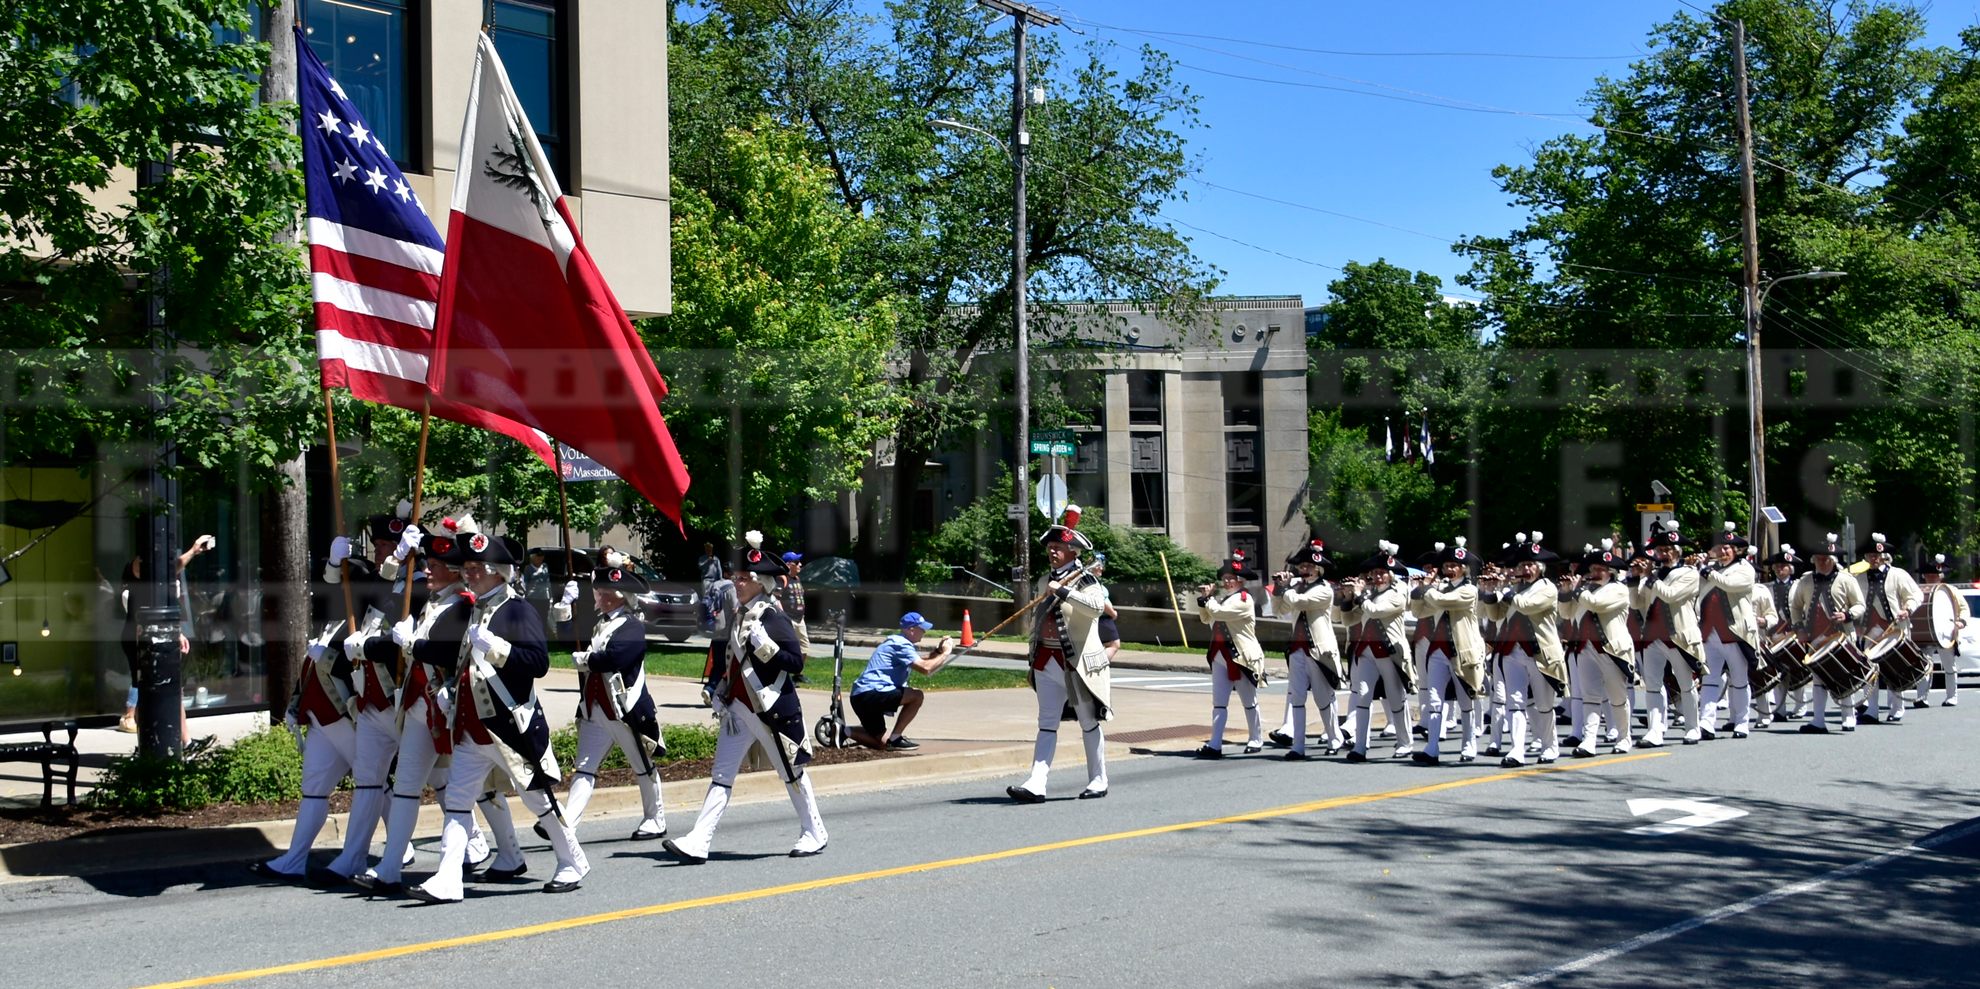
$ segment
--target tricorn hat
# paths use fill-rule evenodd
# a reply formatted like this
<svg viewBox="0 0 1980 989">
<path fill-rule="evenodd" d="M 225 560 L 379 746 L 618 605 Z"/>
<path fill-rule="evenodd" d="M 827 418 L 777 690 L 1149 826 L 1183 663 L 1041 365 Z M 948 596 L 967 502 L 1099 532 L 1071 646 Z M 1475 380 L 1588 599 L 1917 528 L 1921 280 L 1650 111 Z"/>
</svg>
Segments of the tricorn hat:
<svg viewBox="0 0 1980 989">
<path fill-rule="evenodd" d="M 1875 553 L 1887 556 L 1895 556 L 1897 552 L 1895 545 L 1881 532 L 1872 532 L 1868 543 L 1860 554 L 1859 558 Z"/>
<path fill-rule="evenodd" d="M 747 573 L 771 575 L 783 575 L 788 571 L 780 556 L 763 550 L 763 534 L 758 530 L 750 530 L 744 534 L 746 545 L 741 552 L 741 571 Z"/>
<path fill-rule="evenodd" d="M 1467 548 L 1467 537 L 1457 536 L 1450 545 L 1440 547 L 1436 562 L 1440 565 L 1447 564 L 1458 564 L 1470 568 L 1476 561 L 1476 556 Z"/>
<path fill-rule="evenodd" d="M 458 544 L 462 562 L 482 562 L 488 564 L 516 564 L 522 555 L 522 546 L 509 536 L 492 537 L 484 533 L 476 532 L 460 538 Z"/>
<path fill-rule="evenodd" d="M 1682 547 L 1688 545 L 1689 541 L 1683 535 L 1675 519 L 1666 519 L 1653 526 L 1649 541 L 1649 546 Z"/>
<path fill-rule="evenodd" d="M 1380 540 L 1374 553 L 1363 561 L 1356 572 L 1363 573 L 1379 570 L 1387 570 L 1398 576 L 1407 576 L 1408 570 L 1397 558 L 1399 547 L 1394 543 L 1387 540 Z"/>
<path fill-rule="evenodd" d="M 631 568 L 631 560 L 619 551 L 608 551 L 601 562 L 605 565 L 594 570 L 592 577 L 594 590 L 613 591 L 630 598 L 647 590 L 646 582 Z"/>
<path fill-rule="evenodd" d="M 1591 545 L 1584 548 L 1584 552 L 1578 561 L 1585 573 L 1588 567 L 1598 565 L 1611 569 L 1620 569 L 1626 566 L 1626 556 L 1617 551 L 1614 539 L 1606 537 L 1600 541 L 1600 546 Z"/>
<path fill-rule="evenodd" d="M 464 538 L 479 531 L 479 527 L 470 516 L 465 514 L 460 518 L 444 518 L 437 531 L 423 532 L 420 549 L 422 554 L 452 566 L 457 566 L 465 561 L 461 543 Z"/>
<path fill-rule="evenodd" d="M 1068 504 L 1063 513 L 1061 522 L 1050 526 L 1040 538 L 1040 542 L 1048 546 L 1055 544 L 1066 544 L 1072 546 L 1077 553 L 1093 549 L 1093 544 L 1087 536 L 1076 529 L 1082 513 L 1078 505 Z"/>
<path fill-rule="evenodd" d="M 1839 537 L 1836 533 L 1831 532 L 1825 534 L 1824 540 L 1816 545 L 1809 553 L 1810 558 L 1825 555 L 1832 557 L 1840 557 L 1844 555 L 1840 542 Z"/>
<path fill-rule="evenodd" d="M 1293 550 L 1286 559 L 1286 566 L 1295 567 L 1304 564 L 1313 564 L 1325 570 L 1333 566 L 1333 561 L 1326 553 L 1323 539 L 1315 537 Z"/>
<path fill-rule="evenodd" d="M 412 512 L 412 506 L 409 500 L 402 499 L 395 507 L 395 511 L 389 514 L 383 513 L 368 516 L 364 522 L 369 538 L 374 541 L 397 541 L 409 522 Z"/>
<path fill-rule="evenodd" d="M 1737 522 L 1725 521 L 1723 530 L 1715 540 L 1714 545 L 1726 545 L 1742 552 L 1748 548 L 1750 542 L 1739 534 Z"/>
<path fill-rule="evenodd" d="M 1220 580 L 1227 576 L 1235 576 L 1244 581 L 1250 581 L 1258 578 L 1258 573 L 1250 567 L 1249 561 L 1243 549 L 1233 549 L 1229 558 L 1223 562 L 1218 571 L 1217 576 Z"/>
<path fill-rule="evenodd" d="M 1500 555 L 1499 563 L 1509 565 L 1525 562 L 1535 562 L 1543 564 L 1560 561 L 1560 557 L 1542 545 L 1542 533 L 1534 530 L 1529 538 L 1527 533 L 1518 533 L 1516 542 Z"/>
</svg>

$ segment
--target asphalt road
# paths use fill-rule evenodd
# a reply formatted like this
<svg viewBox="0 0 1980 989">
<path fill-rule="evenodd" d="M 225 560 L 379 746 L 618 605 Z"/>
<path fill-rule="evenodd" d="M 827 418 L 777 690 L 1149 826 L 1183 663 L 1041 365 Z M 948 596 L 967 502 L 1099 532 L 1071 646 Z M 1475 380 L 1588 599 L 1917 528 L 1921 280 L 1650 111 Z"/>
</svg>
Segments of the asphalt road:
<svg viewBox="0 0 1980 989">
<path fill-rule="evenodd" d="M 798 861 L 783 856 L 797 830 L 785 802 L 733 807 L 707 866 L 675 866 L 657 846 L 624 842 L 624 820 L 586 822 L 593 874 L 577 894 L 542 895 L 539 882 L 473 886 L 467 903 L 445 907 L 365 901 L 349 893 L 255 885 L 236 867 L 0 886 L 8 986 L 136 986 L 290 965 L 243 981 L 272 988 L 385 981 L 409 985 L 498 979 L 502 984 L 985 986 L 1359 986 L 1430 985 L 1979 986 L 1980 796 L 1974 785 L 1980 712 L 1938 709 L 1912 712 L 1906 723 L 1815 739 L 1785 732 L 1509 772 L 1493 767 L 1283 762 L 1268 755 L 1202 762 L 1180 756 L 1195 740 L 1157 743 L 1164 753 L 1117 763 L 1109 800 L 1076 802 L 1081 758 L 1069 743 L 1048 804 L 1022 807 L 1003 800 L 1001 778 L 828 798 L 822 806 L 833 840 L 824 856 Z M 1633 831 L 1700 808 L 1631 814 L 1630 800 L 1702 800 L 1704 815 L 1731 819 L 1666 836 Z M 548 873 L 548 849 L 530 843 L 532 870 Z"/>
</svg>

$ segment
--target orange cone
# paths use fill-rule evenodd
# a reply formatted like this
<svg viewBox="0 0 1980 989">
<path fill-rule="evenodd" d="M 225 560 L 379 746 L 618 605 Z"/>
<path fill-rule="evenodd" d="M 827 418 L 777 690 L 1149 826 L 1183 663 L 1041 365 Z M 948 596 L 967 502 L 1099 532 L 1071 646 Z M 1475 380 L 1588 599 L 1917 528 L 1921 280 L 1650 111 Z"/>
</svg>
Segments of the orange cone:
<svg viewBox="0 0 1980 989">
<path fill-rule="evenodd" d="M 960 641 L 961 647 L 973 647 L 976 643 L 969 611 L 964 609 L 962 619 Z"/>
</svg>

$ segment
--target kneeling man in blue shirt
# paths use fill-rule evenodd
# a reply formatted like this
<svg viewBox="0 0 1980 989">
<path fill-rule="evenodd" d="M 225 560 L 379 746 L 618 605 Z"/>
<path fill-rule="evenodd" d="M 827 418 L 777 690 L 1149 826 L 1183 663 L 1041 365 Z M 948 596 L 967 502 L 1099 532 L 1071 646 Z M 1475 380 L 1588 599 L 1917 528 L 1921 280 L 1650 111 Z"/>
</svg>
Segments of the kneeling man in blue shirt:
<svg viewBox="0 0 1980 989">
<path fill-rule="evenodd" d="M 860 725 L 849 729 L 848 734 L 863 745 L 876 749 L 911 749 L 919 746 L 902 734 L 923 703 L 924 691 L 907 686 L 911 668 L 930 675 L 948 663 L 953 650 L 953 641 L 946 635 L 928 657 L 923 658 L 918 645 L 932 625 L 919 612 L 909 612 L 901 618 L 899 633 L 889 636 L 875 649 L 865 670 L 852 686 L 851 703 Z M 885 718 L 897 710 L 899 714 L 892 736 L 888 737 Z"/>
</svg>

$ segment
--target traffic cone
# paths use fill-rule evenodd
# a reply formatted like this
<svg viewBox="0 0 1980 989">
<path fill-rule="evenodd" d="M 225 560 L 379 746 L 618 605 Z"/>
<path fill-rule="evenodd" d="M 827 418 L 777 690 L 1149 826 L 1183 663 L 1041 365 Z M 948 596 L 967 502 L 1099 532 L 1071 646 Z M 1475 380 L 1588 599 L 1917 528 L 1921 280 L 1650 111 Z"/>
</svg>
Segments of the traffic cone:
<svg viewBox="0 0 1980 989">
<path fill-rule="evenodd" d="M 971 647 L 976 644 L 969 610 L 964 609 L 962 617 L 960 644 L 963 648 Z"/>
</svg>

